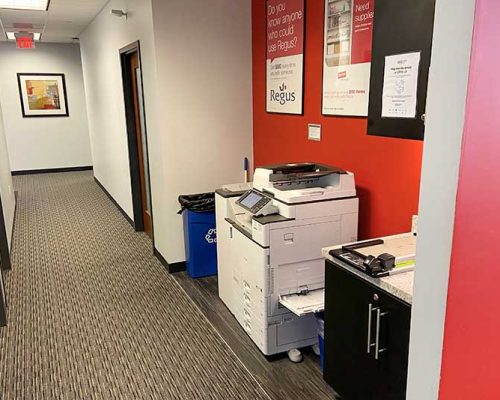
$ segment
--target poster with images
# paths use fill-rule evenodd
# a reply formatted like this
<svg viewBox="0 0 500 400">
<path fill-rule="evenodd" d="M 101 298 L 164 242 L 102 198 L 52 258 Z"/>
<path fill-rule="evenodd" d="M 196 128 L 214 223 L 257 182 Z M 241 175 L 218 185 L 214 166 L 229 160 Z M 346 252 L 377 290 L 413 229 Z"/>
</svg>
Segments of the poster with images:
<svg viewBox="0 0 500 400">
<path fill-rule="evenodd" d="M 368 116 L 368 110 L 371 60 L 375 0 L 325 0 L 324 48 L 323 81 L 323 102 L 322 111 L 324 115 L 351 116 Z"/>
<path fill-rule="evenodd" d="M 303 114 L 304 45 L 305 9 L 305 0 L 268 0 L 266 4 L 267 21 L 266 72 L 266 111 L 272 113 Z"/>
</svg>

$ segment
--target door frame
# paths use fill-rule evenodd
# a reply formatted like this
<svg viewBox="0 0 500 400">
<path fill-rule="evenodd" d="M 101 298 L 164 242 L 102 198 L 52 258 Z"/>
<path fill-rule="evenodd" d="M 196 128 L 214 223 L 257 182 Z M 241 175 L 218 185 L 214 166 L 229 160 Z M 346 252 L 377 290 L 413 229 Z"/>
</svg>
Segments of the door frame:
<svg viewBox="0 0 500 400">
<path fill-rule="evenodd" d="M 119 50 L 122 74 L 123 90 L 125 106 L 129 158 L 129 166 L 130 170 L 135 231 L 139 232 L 144 231 L 144 222 L 142 206 L 140 176 L 138 147 L 136 129 L 136 120 L 134 104 L 134 96 L 131 77 L 131 70 L 129 60 L 129 56 L 137 52 L 141 77 L 141 87 L 143 95 L 142 101 L 144 110 L 146 110 L 145 106 L 143 77 L 142 70 L 142 61 L 140 47 L 140 41 L 136 41 Z M 147 159 L 148 181 L 149 194 L 151 201 L 151 209 L 152 239 L 154 247 L 154 231 L 153 202 L 151 186 L 150 163 L 146 113 L 144 113 L 144 132 L 146 144 Z"/>
</svg>

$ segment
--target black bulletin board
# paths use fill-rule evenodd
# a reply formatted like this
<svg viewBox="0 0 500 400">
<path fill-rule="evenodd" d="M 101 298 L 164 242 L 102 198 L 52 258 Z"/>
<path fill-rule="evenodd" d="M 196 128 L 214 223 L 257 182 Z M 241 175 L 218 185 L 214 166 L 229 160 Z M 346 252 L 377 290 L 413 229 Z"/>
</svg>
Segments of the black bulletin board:
<svg viewBox="0 0 500 400">
<path fill-rule="evenodd" d="M 433 32 L 435 5 L 435 0 L 375 0 L 375 11 L 372 56 L 368 120 L 368 134 L 371 135 L 423 140 L 425 127 L 424 121 Z M 384 80 L 385 56 L 421 51 L 421 56 L 417 96 L 417 117 L 413 119 L 405 118 L 382 118 L 382 96 Z"/>
</svg>

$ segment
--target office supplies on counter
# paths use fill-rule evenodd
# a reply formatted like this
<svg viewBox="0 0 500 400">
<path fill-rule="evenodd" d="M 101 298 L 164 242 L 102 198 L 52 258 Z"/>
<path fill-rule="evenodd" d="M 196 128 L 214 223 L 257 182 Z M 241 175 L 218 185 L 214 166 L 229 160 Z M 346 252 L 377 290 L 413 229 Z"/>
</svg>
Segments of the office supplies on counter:
<svg viewBox="0 0 500 400">
<path fill-rule="evenodd" d="M 413 235 L 407 234 L 387 238 L 365 241 L 354 243 L 330 250 L 328 254 L 334 258 L 344 262 L 351 266 L 360 270 L 373 277 L 378 278 L 395 274 L 413 271 L 415 262 L 415 240 Z"/>
<path fill-rule="evenodd" d="M 314 314 L 324 309 L 324 262 L 321 248 L 335 244 L 348 243 L 357 239 L 357 230 L 359 201 L 356 195 L 354 175 L 338 168 L 311 163 L 268 166 L 256 169 L 252 189 L 243 194 L 237 191 L 232 194 L 227 188 L 216 192 L 216 206 L 219 288 L 219 296 L 262 352 L 266 356 L 318 344 L 317 325 Z M 294 351 L 289 354 L 291 359 L 298 360 Z"/>
</svg>

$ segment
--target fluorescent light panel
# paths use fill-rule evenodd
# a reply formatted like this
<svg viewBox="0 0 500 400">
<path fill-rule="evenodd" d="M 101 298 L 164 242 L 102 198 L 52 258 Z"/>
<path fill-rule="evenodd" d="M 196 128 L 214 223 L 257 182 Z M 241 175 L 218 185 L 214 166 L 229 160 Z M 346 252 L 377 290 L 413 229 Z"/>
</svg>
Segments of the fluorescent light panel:
<svg viewBox="0 0 500 400">
<path fill-rule="evenodd" d="M 16 40 L 16 33 L 18 32 L 6 32 L 7 38 L 9 40 Z M 32 32 L 34 41 L 40 41 L 41 37 L 41 33 L 39 32 Z"/>
<path fill-rule="evenodd" d="M 0 0 L 0 8 L 8 9 L 27 10 L 42 11 L 46 11 L 48 8 L 50 0 Z"/>
</svg>

